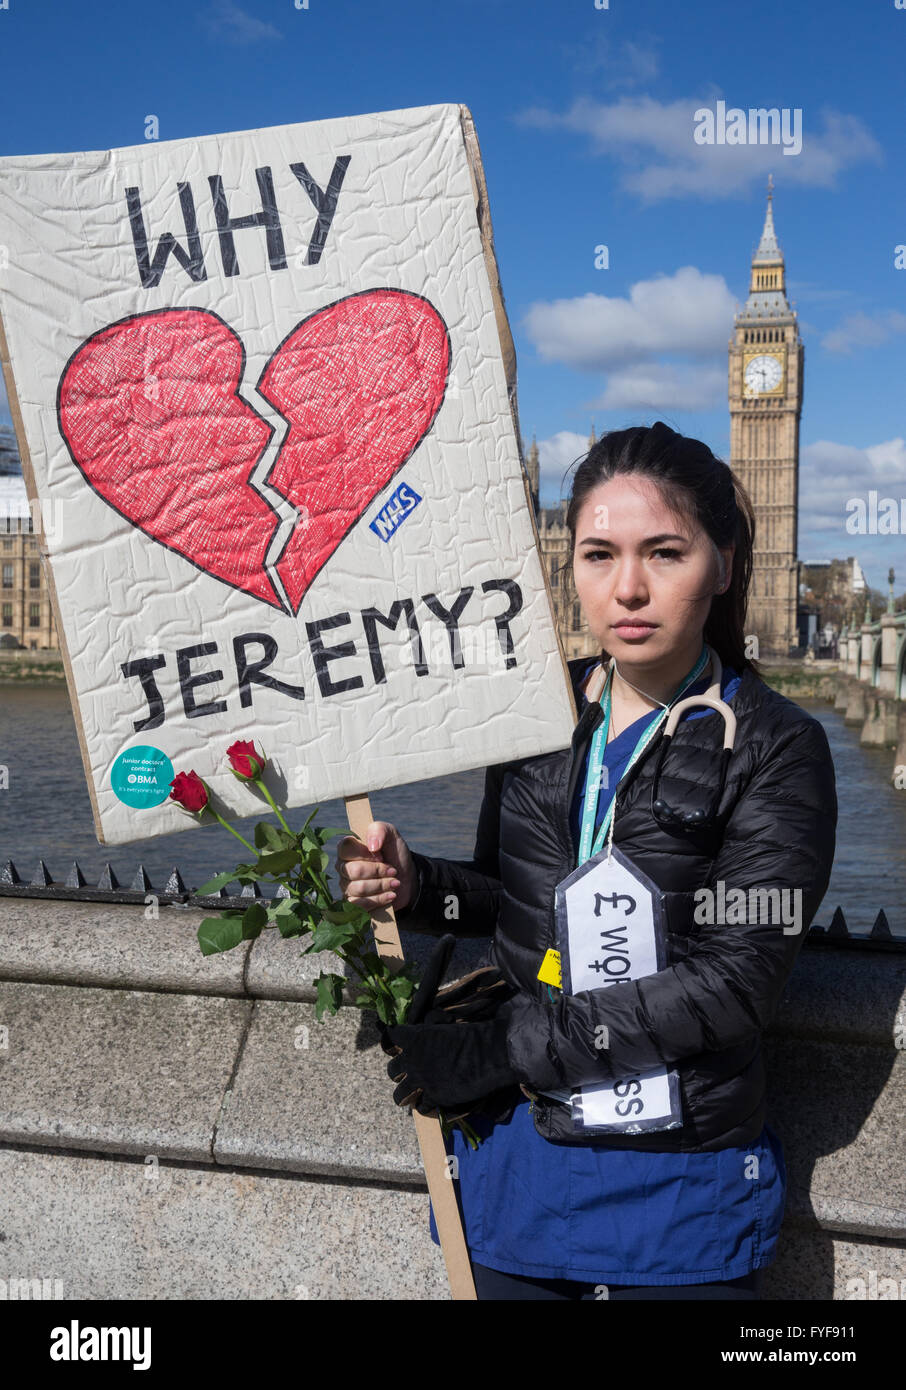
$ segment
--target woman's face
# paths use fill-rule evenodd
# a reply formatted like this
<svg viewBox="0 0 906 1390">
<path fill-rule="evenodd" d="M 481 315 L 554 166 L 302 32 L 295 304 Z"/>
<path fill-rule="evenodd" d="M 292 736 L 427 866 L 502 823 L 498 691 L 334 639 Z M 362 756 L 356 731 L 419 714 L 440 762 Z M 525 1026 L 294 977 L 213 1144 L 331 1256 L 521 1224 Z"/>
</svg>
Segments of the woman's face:
<svg viewBox="0 0 906 1390">
<path fill-rule="evenodd" d="M 733 546 L 717 550 L 705 531 L 697 524 L 672 513 L 654 482 L 640 475 L 618 475 L 589 492 L 577 518 L 573 566 L 578 597 L 595 641 L 616 658 L 618 665 L 649 667 L 688 651 L 696 656 L 713 595 L 728 587 Z"/>
</svg>

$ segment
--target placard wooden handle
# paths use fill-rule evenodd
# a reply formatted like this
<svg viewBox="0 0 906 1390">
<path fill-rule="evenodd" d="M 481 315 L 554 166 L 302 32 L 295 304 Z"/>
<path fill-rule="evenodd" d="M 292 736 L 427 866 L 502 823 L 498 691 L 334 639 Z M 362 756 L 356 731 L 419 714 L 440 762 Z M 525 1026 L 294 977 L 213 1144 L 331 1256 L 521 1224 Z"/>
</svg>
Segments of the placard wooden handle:
<svg viewBox="0 0 906 1390">
<path fill-rule="evenodd" d="M 448 1158 L 439 1119 L 421 1115 L 413 1109 L 416 1132 L 453 1300 L 476 1300 L 477 1296 L 453 1180 L 448 1167 Z M 392 970 L 398 970 L 405 963 L 394 912 L 390 906 L 371 912 L 377 952 Z M 345 797 L 346 812 L 352 833 L 366 845 L 368 828 L 373 819 L 368 793 Z"/>
</svg>

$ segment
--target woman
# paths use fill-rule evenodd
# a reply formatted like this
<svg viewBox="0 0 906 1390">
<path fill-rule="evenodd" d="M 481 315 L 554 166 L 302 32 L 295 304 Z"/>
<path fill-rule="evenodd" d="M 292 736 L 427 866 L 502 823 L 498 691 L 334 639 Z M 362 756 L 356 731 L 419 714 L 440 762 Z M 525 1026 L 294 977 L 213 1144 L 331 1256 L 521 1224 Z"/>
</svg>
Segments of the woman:
<svg viewBox="0 0 906 1390">
<path fill-rule="evenodd" d="M 568 662 L 580 716 L 570 749 L 488 768 L 473 861 L 433 859 L 410 850 L 393 825 L 374 823 L 367 848 L 350 836 L 337 846 L 341 881 L 346 898 L 368 909 L 392 903 L 404 930 L 493 936 L 489 959 L 503 975 L 507 997 L 490 1016 L 447 1024 L 436 1009 L 422 1021 L 387 1029 L 396 1102 L 455 1110 L 490 1096 L 470 1117 L 483 1142 L 474 1150 L 454 1132 L 464 1224 L 480 1299 L 757 1298 L 764 1267 L 773 1260 L 785 1202 L 785 1168 L 779 1139 L 765 1122 L 761 1033 L 772 1017 L 830 877 L 837 813 L 834 773 L 826 736 L 817 720 L 763 683 L 747 656 L 743 625 L 752 566 L 753 518 L 746 492 L 706 445 L 658 424 L 605 434 L 577 469 L 567 514 L 576 592 L 602 657 Z M 598 988 L 564 991 L 550 949 L 565 950 L 562 882 L 583 863 L 597 874 L 614 869 L 604 843 L 656 904 L 662 942 L 657 969 L 620 978 L 615 957 L 588 963 L 612 976 Z M 720 665 L 720 694 L 737 718 L 734 752 L 722 761 L 725 722 L 717 710 L 702 706 L 681 713 L 653 792 L 668 708 L 709 688 Z M 591 1123 L 593 1094 L 613 1107 L 609 1129 Z M 606 891 L 596 898 L 597 908 L 622 901 Z M 649 1098 L 650 1123 L 633 1122 Z"/>
</svg>

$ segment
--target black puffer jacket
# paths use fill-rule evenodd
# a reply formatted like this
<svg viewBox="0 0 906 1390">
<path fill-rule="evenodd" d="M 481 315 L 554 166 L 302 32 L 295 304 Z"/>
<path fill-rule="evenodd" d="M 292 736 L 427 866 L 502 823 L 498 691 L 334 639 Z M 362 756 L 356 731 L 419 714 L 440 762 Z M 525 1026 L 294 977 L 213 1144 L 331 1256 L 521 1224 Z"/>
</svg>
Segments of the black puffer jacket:
<svg viewBox="0 0 906 1390">
<path fill-rule="evenodd" d="M 763 1128 L 765 1083 L 760 1034 L 773 1017 L 810 923 L 827 889 L 834 854 L 837 808 L 834 770 L 826 735 L 818 720 L 746 669 L 730 703 L 737 716 L 737 735 L 715 827 L 690 835 L 661 828 L 651 812 L 652 769 L 662 735 L 657 735 L 617 788 L 614 842 L 662 891 L 668 931 L 668 967 L 632 983 L 553 998 L 536 976 L 547 949 L 557 946 L 554 917 L 555 885 L 577 867 L 578 857 L 568 816 L 590 738 L 603 713 L 597 701 L 585 707 L 568 749 L 488 767 L 473 862 L 413 856 L 420 877 L 417 898 L 397 915 L 402 929 L 467 936 L 494 935 L 488 957 L 520 992 L 504 1008 L 509 1015 L 507 1045 L 514 1072 L 535 1093 L 612 1080 L 665 1065 L 679 1073 L 683 1127 L 640 1134 L 585 1137 L 574 1134 L 569 1107 L 540 1095 L 534 1102 L 534 1125 L 548 1140 L 650 1150 L 703 1151 L 751 1143 Z M 661 778 L 660 794 L 672 805 L 707 807 L 715 788 L 725 723 L 718 715 L 680 720 Z M 801 889 L 801 930 L 795 934 L 775 921 L 706 925 L 695 923 L 695 890 L 723 882 L 726 889 Z M 568 662 L 578 710 L 582 696 L 578 688 L 590 658 Z M 607 1026 L 608 1049 L 596 1048 L 596 1026 Z M 455 894 L 459 918 L 444 910 Z"/>
</svg>

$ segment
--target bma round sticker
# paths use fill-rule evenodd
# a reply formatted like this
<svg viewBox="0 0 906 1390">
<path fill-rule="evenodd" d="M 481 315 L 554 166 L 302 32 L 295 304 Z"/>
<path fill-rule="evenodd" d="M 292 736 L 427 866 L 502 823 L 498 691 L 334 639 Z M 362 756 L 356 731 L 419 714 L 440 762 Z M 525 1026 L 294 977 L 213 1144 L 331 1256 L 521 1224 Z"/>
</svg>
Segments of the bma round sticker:
<svg viewBox="0 0 906 1390">
<path fill-rule="evenodd" d="M 111 771 L 111 782 L 114 793 L 121 802 L 136 809 L 149 808 L 161 804 L 170 794 L 174 771 L 172 763 L 165 753 L 153 746 L 137 746 L 126 750 L 117 757 Z"/>
</svg>

